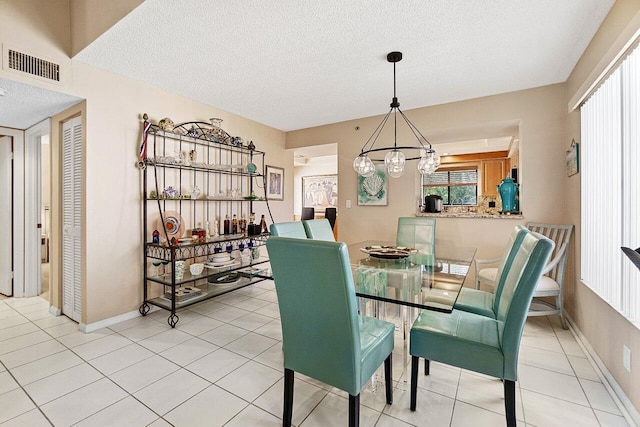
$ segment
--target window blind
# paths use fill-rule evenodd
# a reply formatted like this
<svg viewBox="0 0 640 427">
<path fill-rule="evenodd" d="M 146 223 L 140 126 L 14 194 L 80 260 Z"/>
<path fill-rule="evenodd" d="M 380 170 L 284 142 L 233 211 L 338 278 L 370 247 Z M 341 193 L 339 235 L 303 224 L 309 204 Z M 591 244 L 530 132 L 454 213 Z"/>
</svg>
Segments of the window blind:
<svg viewBox="0 0 640 427">
<path fill-rule="evenodd" d="M 640 324 L 640 272 L 622 253 L 620 246 L 640 247 L 640 146 L 638 126 L 640 115 L 640 53 L 636 48 L 581 107 L 581 260 L 581 280 L 602 298 L 636 325 Z"/>
</svg>

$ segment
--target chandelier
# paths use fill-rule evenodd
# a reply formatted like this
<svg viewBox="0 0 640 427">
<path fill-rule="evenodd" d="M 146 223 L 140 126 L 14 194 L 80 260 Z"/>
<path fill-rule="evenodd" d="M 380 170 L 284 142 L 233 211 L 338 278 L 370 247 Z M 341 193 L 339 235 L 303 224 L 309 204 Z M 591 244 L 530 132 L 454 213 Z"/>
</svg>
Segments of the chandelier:
<svg viewBox="0 0 640 427">
<path fill-rule="evenodd" d="M 375 172 L 374 162 L 382 163 L 382 158 L 374 158 L 372 157 L 383 152 L 387 152 L 384 158 L 384 163 L 388 175 L 394 178 L 400 177 L 404 173 L 405 161 L 410 160 L 418 160 L 418 171 L 422 174 L 432 174 L 440 165 L 440 157 L 432 147 L 430 143 L 407 117 L 401 109 L 396 94 L 396 63 L 402 60 L 402 52 L 392 52 L 387 55 L 387 61 L 393 63 L 394 75 L 393 79 L 394 85 L 393 98 L 389 110 L 373 133 L 363 146 L 360 153 L 353 162 L 353 168 L 360 175 L 364 177 L 372 176 Z M 412 146 L 397 146 L 397 129 L 398 113 L 416 138 L 418 145 Z M 394 136 L 394 142 L 392 147 L 373 148 L 376 142 L 390 117 L 393 112 Z M 405 156 L 404 151 L 410 153 L 409 157 Z"/>
</svg>

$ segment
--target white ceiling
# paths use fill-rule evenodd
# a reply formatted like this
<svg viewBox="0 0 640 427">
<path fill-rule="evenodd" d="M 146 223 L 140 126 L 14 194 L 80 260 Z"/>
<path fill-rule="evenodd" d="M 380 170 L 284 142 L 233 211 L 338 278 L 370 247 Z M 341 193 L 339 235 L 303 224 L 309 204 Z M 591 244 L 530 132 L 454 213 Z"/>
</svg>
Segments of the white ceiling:
<svg viewBox="0 0 640 427">
<path fill-rule="evenodd" d="M 404 52 L 404 59 L 397 66 L 397 94 L 403 110 L 541 86 L 565 81 L 615 0 L 312 0 L 282 0 L 275 2 L 252 0 L 221 1 L 201 0 L 147 0 L 76 56 L 77 60 L 152 84 L 284 131 L 299 129 L 385 113 L 393 95 L 393 68 L 386 60 L 386 53 L 396 50 Z"/>
<path fill-rule="evenodd" d="M 0 126 L 18 129 L 26 129 L 59 112 L 76 104 L 81 101 L 81 98 L 47 90 L 0 77 Z"/>
</svg>

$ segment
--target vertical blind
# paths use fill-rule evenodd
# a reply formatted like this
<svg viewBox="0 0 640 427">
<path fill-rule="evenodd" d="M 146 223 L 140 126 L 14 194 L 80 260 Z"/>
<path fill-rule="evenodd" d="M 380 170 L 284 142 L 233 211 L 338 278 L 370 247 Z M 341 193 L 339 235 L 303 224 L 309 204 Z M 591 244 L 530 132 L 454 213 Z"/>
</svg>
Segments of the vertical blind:
<svg viewBox="0 0 640 427">
<path fill-rule="evenodd" d="M 620 250 L 620 246 L 640 247 L 640 134 L 638 126 L 640 117 L 640 51 L 635 49 L 581 107 L 581 135 L 582 139 L 581 168 L 581 281 L 636 325 L 640 325 L 640 272 Z"/>
</svg>

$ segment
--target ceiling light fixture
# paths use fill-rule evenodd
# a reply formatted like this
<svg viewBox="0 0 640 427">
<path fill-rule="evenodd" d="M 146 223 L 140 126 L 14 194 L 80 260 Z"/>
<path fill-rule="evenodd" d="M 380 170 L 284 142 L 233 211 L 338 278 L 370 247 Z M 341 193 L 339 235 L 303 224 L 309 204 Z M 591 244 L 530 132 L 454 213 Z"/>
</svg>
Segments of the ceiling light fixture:
<svg viewBox="0 0 640 427">
<path fill-rule="evenodd" d="M 396 94 L 396 63 L 402 60 L 402 52 L 392 52 L 387 55 L 387 61 L 394 64 L 394 92 L 390 110 L 384 117 L 381 122 L 363 146 L 359 155 L 353 162 L 353 168 L 360 175 L 364 177 L 372 176 L 375 172 L 374 162 L 380 162 L 384 160 L 369 157 L 371 153 L 387 152 L 384 158 L 385 167 L 389 176 L 396 178 L 401 176 L 404 172 L 404 167 L 406 160 L 419 160 L 418 169 L 421 174 L 432 174 L 440 165 L 440 157 L 432 147 L 430 143 L 407 117 L 401 109 Z M 397 116 L 398 112 L 418 141 L 418 146 L 397 146 Z M 394 143 L 392 147 L 373 148 L 389 118 L 393 112 L 394 125 Z M 403 151 L 415 152 L 410 157 L 406 157 Z"/>
</svg>

